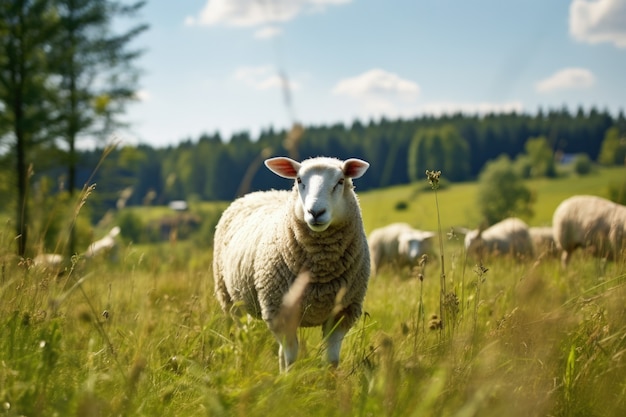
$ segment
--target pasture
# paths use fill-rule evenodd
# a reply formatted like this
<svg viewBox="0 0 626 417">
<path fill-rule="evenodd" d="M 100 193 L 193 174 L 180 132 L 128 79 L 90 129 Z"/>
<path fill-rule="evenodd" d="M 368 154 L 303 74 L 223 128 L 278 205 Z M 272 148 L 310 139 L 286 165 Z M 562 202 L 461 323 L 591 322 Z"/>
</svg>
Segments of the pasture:
<svg viewBox="0 0 626 417">
<path fill-rule="evenodd" d="M 558 260 L 546 257 L 519 262 L 508 259 L 490 259 L 481 267 L 466 258 L 459 239 L 446 233 L 453 226 L 475 227 L 478 220 L 474 182 L 452 185 L 435 193 L 427 186 L 411 185 L 359 193 L 366 231 L 393 221 L 406 221 L 421 229 L 436 230 L 441 219 L 446 292 L 441 296 L 441 263 L 431 262 L 424 269 L 403 275 L 389 272 L 371 280 L 364 307 L 366 312 L 344 341 L 339 368 L 330 370 L 325 363 L 321 329 L 300 329 L 300 357 L 288 374 L 278 374 L 277 344 L 263 322 L 245 318 L 234 320 L 223 313 L 214 297 L 210 248 L 197 246 L 191 241 L 177 241 L 147 246 L 124 245 L 114 262 L 76 259 L 61 274 L 15 258 L 12 228 L 6 222 L 0 232 L 0 413 L 9 416 L 435 416 L 625 416 L 626 412 L 626 259 L 606 263 L 577 251 L 568 270 L 562 270 Z M 626 177 L 625 168 L 603 170 L 588 176 L 528 182 L 536 197 L 531 225 L 549 224 L 554 207 L 567 196 L 585 193 L 604 195 L 607 182 Z"/>
</svg>

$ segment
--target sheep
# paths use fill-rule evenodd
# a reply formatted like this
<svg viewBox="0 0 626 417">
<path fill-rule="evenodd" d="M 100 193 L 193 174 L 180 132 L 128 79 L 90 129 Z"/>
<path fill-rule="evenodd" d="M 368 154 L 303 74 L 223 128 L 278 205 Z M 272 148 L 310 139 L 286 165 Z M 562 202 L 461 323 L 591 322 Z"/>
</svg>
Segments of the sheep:
<svg viewBox="0 0 626 417">
<path fill-rule="evenodd" d="M 429 255 L 434 259 L 436 258 L 432 242 L 432 238 L 435 236 L 435 232 L 417 230 L 413 228 L 407 223 L 393 223 L 386 226 L 375 229 L 368 235 L 368 242 L 370 253 L 372 276 L 375 276 L 381 269 L 387 265 L 394 265 L 399 267 L 412 266 L 418 262 L 422 255 Z"/>
<path fill-rule="evenodd" d="M 298 352 L 297 328 L 321 326 L 327 345 L 326 359 L 334 366 L 338 365 L 341 345 L 345 335 L 360 316 L 370 274 L 370 259 L 360 208 L 352 180 L 361 177 L 369 167 L 369 163 L 358 159 L 341 160 L 327 157 L 317 157 L 298 162 L 285 156 L 265 160 L 266 167 L 280 177 L 295 180 L 291 190 L 256 191 L 245 195 L 232 202 L 222 214 L 215 229 L 214 240 L 213 271 L 216 297 L 225 312 L 245 313 L 265 321 L 278 342 L 279 369 L 283 373 L 295 362 Z"/>
<path fill-rule="evenodd" d="M 464 244 L 467 255 L 471 257 L 482 257 L 492 254 L 509 254 L 515 257 L 525 257 L 534 255 L 533 244 L 529 232 L 527 224 L 520 219 L 512 217 L 503 220 L 486 229 L 477 229 L 468 231 L 465 237 Z"/>
<path fill-rule="evenodd" d="M 553 228 L 550 226 L 543 226 L 539 227 L 529 227 L 529 233 L 533 242 L 534 252 L 536 255 L 549 256 L 554 257 L 558 252 L 555 240 L 554 241 Z"/>
<path fill-rule="evenodd" d="M 626 206 L 621 205 L 600 197 L 588 195 L 578 195 L 566 199 L 559 204 L 553 215 L 553 226 L 554 236 L 557 246 L 561 252 L 561 263 L 564 268 L 568 265 L 572 253 L 579 247 L 587 248 L 593 256 L 609 259 L 616 259 L 626 247 Z"/>
<path fill-rule="evenodd" d="M 116 237 L 121 232 L 120 226 L 116 226 L 111 229 L 107 235 L 102 238 L 91 243 L 88 247 L 86 251 L 79 255 L 80 258 L 90 259 L 104 253 L 110 253 L 117 245 Z M 63 268 L 67 258 L 60 254 L 50 253 L 41 253 L 34 257 L 33 261 L 33 265 L 42 269 L 46 268 L 59 271 L 60 272 Z"/>
<path fill-rule="evenodd" d="M 99 254 L 104 253 L 110 251 L 116 247 L 117 243 L 115 239 L 119 234 L 121 230 L 119 226 L 116 226 L 111 229 L 107 235 L 100 239 L 91 243 L 84 254 L 85 258 L 93 258 Z"/>
<path fill-rule="evenodd" d="M 54 271 L 58 273 L 62 270 L 64 261 L 63 255 L 52 253 L 42 253 L 35 256 L 33 260 L 33 266 L 43 269 L 49 269 Z"/>
</svg>

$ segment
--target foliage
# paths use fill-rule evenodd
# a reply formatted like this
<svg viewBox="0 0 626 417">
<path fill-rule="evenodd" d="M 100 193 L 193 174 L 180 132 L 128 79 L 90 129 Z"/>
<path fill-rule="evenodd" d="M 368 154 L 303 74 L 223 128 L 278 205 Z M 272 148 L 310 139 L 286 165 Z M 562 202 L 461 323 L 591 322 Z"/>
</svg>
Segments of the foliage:
<svg viewBox="0 0 626 417">
<path fill-rule="evenodd" d="M 51 140 L 48 128 L 58 111 L 51 105 L 53 92 L 47 82 L 49 71 L 47 59 L 50 53 L 48 41 L 55 27 L 56 17 L 51 8 L 51 1 L 47 0 L 3 2 L 0 8 L 0 110 L 0 143 L 8 144 L 8 149 L 14 158 L 14 169 L 16 181 L 16 200 L 15 226 L 18 254 L 25 255 L 30 224 L 28 207 L 29 203 L 28 183 L 32 173 L 33 149 Z"/>
<path fill-rule="evenodd" d="M 626 165 L 626 140 L 625 133 L 620 131 L 618 127 L 612 127 L 606 131 L 606 132 L 600 148 L 600 153 L 598 157 L 598 162 L 604 165 Z"/>
<path fill-rule="evenodd" d="M 141 53 L 128 49 L 129 42 L 146 29 L 145 25 L 135 26 L 122 35 L 113 35 L 112 24 L 115 17 L 133 15 L 143 6 L 142 2 L 126 5 L 112 1 L 67 0 L 4 1 L 0 9 L 0 108 L 7 110 L 0 113 L 0 142 L 14 159 L 17 184 L 14 200 L 18 202 L 15 221 L 19 255 L 26 256 L 28 232 L 32 226 L 29 220 L 30 181 L 35 170 L 66 169 L 65 188 L 73 198 L 77 183 L 77 166 L 76 141 L 79 134 L 93 134 L 97 129 L 109 132 L 115 125 L 115 119 L 124 109 L 124 104 L 134 98 L 137 74 L 130 63 Z M 68 253 L 74 252 L 74 229 L 69 228 Z"/>
<path fill-rule="evenodd" d="M 142 217 L 134 211 L 129 210 L 125 210 L 118 215 L 116 221 L 121 230 L 121 235 L 125 241 L 132 242 L 136 244 L 149 242 L 149 240 L 145 238 L 146 232 L 146 224 L 144 224 Z"/>
<path fill-rule="evenodd" d="M 50 189 L 51 183 L 44 178 L 35 185 L 31 211 L 33 219 L 31 223 L 33 242 L 36 248 L 35 253 L 64 253 L 69 244 L 68 238 L 70 229 L 76 229 L 76 251 L 72 251 L 72 255 L 76 252 L 84 252 L 94 239 L 88 207 L 82 207 L 80 215 L 76 216 L 76 202 L 67 191 L 52 193 Z"/>
<path fill-rule="evenodd" d="M 573 166 L 574 172 L 579 175 L 586 175 L 590 173 L 593 167 L 592 161 L 590 159 L 587 154 L 579 154 L 574 157 Z"/>
<path fill-rule="evenodd" d="M 467 178 L 469 174 L 469 161 L 466 157 L 469 151 L 468 144 L 453 125 L 444 125 L 437 128 L 418 129 L 411 142 L 409 149 L 408 159 L 409 178 L 414 182 L 422 180 L 425 172 L 429 169 L 437 169 L 443 171 L 447 179 L 454 181 L 462 180 Z"/>
<path fill-rule="evenodd" d="M 553 150 L 550 147 L 546 138 L 542 136 L 541 137 L 531 138 L 524 145 L 530 166 L 530 177 L 554 177 L 556 174 Z"/>
<path fill-rule="evenodd" d="M 514 165 L 514 169 L 517 175 L 524 179 L 528 179 L 532 177 L 533 167 L 531 158 L 526 154 L 519 154 L 515 159 L 513 163 Z"/>
<path fill-rule="evenodd" d="M 493 224 L 507 217 L 513 216 L 522 217 L 528 217 L 532 215 L 531 205 L 533 201 L 531 192 L 524 184 L 519 176 L 515 171 L 512 163 L 507 155 L 502 155 L 494 161 L 487 163 L 479 178 L 479 188 L 477 194 L 479 209 L 487 224 Z"/>
<path fill-rule="evenodd" d="M 138 72 L 134 65 L 134 61 L 141 56 L 141 51 L 131 49 L 131 45 L 135 38 L 147 30 L 148 26 L 144 24 L 133 26 L 120 34 L 113 30 L 113 23 L 124 18 L 135 17 L 146 3 L 140 1 L 129 4 L 122 4 L 112 0 L 54 0 L 54 8 L 59 20 L 52 39 L 53 51 L 51 58 L 51 69 L 58 80 L 58 91 L 57 104 L 60 110 L 60 124 L 58 132 L 62 141 L 66 143 L 70 151 L 69 159 L 76 158 L 71 153 L 75 148 L 75 143 L 79 135 L 96 133 L 105 138 L 117 127 L 121 126 L 119 119 L 125 108 L 125 104 L 135 99 L 137 86 Z"/>
</svg>

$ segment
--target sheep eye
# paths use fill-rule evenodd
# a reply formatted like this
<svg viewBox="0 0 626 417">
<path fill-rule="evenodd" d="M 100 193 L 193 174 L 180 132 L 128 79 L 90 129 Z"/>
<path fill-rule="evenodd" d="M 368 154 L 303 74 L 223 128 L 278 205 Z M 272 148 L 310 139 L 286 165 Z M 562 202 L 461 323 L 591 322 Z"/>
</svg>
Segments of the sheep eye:
<svg viewBox="0 0 626 417">
<path fill-rule="evenodd" d="M 342 178 L 338 180 L 338 181 L 334 188 L 333 186 L 333 191 L 337 189 L 337 187 L 344 184 L 344 178 Z"/>
<path fill-rule="evenodd" d="M 302 179 L 299 177 L 298 176 L 296 180 L 298 185 L 300 185 L 304 186 L 302 183 Z"/>
</svg>

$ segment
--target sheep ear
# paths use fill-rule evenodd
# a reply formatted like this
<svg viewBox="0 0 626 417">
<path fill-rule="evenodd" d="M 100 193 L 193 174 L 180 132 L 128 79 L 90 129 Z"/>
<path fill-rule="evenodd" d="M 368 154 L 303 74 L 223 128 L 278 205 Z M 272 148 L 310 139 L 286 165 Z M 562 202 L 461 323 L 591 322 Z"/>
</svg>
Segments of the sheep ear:
<svg viewBox="0 0 626 417">
<path fill-rule="evenodd" d="M 291 179 L 295 179 L 301 166 L 299 162 L 286 157 L 274 157 L 276 158 L 271 158 L 264 161 L 266 167 L 276 174 L 284 178 Z"/>
<path fill-rule="evenodd" d="M 370 165 L 368 162 L 356 158 L 352 158 L 344 161 L 342 169 L 343 172 L 347 177 L 355 179 L 360 177 L 366 172 Z"/>
</svg>

